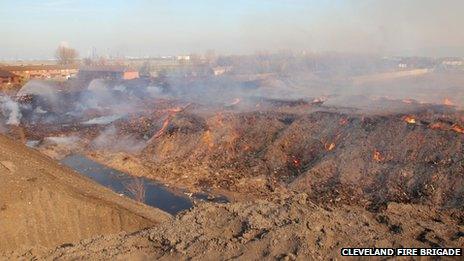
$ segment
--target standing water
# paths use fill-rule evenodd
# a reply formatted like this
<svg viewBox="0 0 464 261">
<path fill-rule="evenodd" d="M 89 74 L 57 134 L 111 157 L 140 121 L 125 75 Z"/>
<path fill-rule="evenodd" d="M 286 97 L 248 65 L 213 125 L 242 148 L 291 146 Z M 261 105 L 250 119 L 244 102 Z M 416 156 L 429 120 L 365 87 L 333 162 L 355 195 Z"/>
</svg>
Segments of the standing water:
<svg viewBox="0 0 464 261">
<path fill-rule="evenodd" d="M 111 189 L 117 193 L 122 194 L 136 200 L 138 200 L 148 205 L 158 208 L 171 214 L 176 214 L 181 211 L 191 208 L 193 205 L 192 201 L 187 197 L 174 193 L 164 186 L 151 180 L 144 178 L 134 177 L 114 169 L 109 168 L 103 165 L 93 161 L 81 155 L 73 154 L 61 160 L 61 163 L 90 178 L 100 184 Z"/>
</svg>

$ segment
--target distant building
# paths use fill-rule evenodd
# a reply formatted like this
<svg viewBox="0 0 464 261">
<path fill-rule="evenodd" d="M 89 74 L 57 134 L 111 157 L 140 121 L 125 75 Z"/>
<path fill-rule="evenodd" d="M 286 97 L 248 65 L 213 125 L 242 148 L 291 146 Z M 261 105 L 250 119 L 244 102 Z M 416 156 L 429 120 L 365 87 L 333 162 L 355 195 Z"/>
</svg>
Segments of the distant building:
<svg viewBox="0 0 464 261">
<path fill-rule="evenodd" d="M 0 70 L 0 84 L 16 84 L 20 82 L 21 78 L 21 77 L 15 74 L 5 70 Z"/>
<path fill-rule="evenodd" d="M 93 66 L 83 67 L 79 69 L 78 76 L 79 79 L 87 80 L 98 79 L 125 80 L 129 80 L 139 78 L 139 72 L 135 70 L 125 67 L 127 66 L 111 65 L 107 65 L 103 66 Z"/>
<path fill-rule="evenodd" d="M 442 62 L 443 65 L 454 66 L 462 66 L 464 65 L 464 61 L 460 60 L 446 60 Z"/>
<path fill-rule="evenodd" d="M 77 66 L 70 65 L 66 66 L 58 65 L 21 65 L 17 66 L 2 66 L 0 69 L 1 70 L 7 71 L 21 77 L 25 79 L 67 79 L 76 75 L 78 70 Z"/>
<path fill-rule="evenodd" d="M 232 67 L 230 66 L 217 66 L 212 68 L 212 73 L 216 76 L 218 76 L 230 71 L 231 71 Z"/>
<path fill-rule="evenodd" d="M 404 63 L 399 63 L 398 66 L 399 68 L 403 68 L 403 69 L 408 67 L 408 65 Z"/>
<path fill-rule="evenodd" d="M 450 57 L 448 58 L 443 58 L 441 61 L 441 65 L 440 63 L 437 67 L 437 70 L 453 71 L 458 70 L 464 70 L 464 60 L 463 58 L 455 57 Z"/>
<path fill-rule="evenodd" d="M 190 56 L 188 55 L 180 55 L 182 56 L 177 56 L 177 60 L 181 61 L 181 60 L 185 61 L 189 61 L 190 60 Z"/>
</svg>

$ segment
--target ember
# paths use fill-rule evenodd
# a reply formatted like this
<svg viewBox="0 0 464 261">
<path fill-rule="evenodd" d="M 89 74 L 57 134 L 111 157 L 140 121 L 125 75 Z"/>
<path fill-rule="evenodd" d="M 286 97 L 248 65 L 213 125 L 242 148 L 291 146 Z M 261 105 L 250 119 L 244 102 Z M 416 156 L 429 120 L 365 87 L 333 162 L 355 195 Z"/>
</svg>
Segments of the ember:
<svg viewBox="0 0 464 261">
<path fill-rule="evenodd" d="M 326 150 L 329 151 L 333 150 L 335 147 L 336 146 L 335 143 L 329 143 L 331 144 L 327 143 L 325 145 Z"/>
<path fill-rule="evenodd" d="M 384 161 L 383 160 L 383 158 L 380 152 L 376 150 L 373 152 L 373 159 L 378 162 Z"/>
<path fill-rule="evenodd" d="M 452 130 L 458 133 L 460 133 L 464 134 L 464 127 L 461 126 L 457 124 L 454 124 L 451 128 Z"/>
<path fill-rule="evenodd" d="M 445 98 L 443 102 L 444 105 L 450 106 L 454 106 L 454 104 L 450 99 L 446 98 Z"/>
<path fill-rule="evenodd" d="M 403 99 L 402 102 L 407 104 L 411 104 L 415 102 L 415 100 L 411 99 Z"/>
<path fill-rule="evenodd" d="M 292 162 L 295 167 L 299 167 L 301 162 L 297 157 L 293 156 L 292 157 Z"/>
<path fill-rule="evenodd" d="M 342 125 L 346 125 L 348 122 L 349 121 L 345 118 L 343 118 L 339 120 L 339 124 Z"/>
<path fill-rule="evenodd" d="M 431 129 L 436 130 L 453 131 L 459 133 L 464 133 L 464 128 L 458 124 L 456 123 L 452 123 L 438 122 L 434 122 L 436 123 L 432 123 L 427 126 Z"/>
<path fill-rule="evenodd" d="M 402 119 L 409 124 L 416 124 L 416 119 L 414 117 L 410 116 L 406 116 Z"/>
</svg>

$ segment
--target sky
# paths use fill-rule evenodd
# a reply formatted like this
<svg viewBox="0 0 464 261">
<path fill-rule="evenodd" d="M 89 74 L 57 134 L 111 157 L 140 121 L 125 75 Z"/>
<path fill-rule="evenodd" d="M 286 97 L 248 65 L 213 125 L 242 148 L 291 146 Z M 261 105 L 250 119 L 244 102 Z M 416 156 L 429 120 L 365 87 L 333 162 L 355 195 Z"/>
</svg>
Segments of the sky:
<svg viewBox="0 0 464 261">
<path fill-rule="evenodd" d="M 462 30 L 464 23 L 464 1 L 460 0 L 238 0 L 231 1 L 219 0 L 34 0 L 0 0 L 0 59 L 43 59 L 52 58 L 56 48 L 63 42 L 79 51 L 81 57 L 88 57 L 94 52 L 98 55 L 125 56 L 151 56 L 202 53 L 208 50 L 214 50 L 220 54 L 247 54 L 262 51 L 271 52 L 285 50 L 320 52 L 334 51 L 339 52 L 372 53 L 384 55 L 455 56 L 464 56 L 464 34 Z"/>
</svg>

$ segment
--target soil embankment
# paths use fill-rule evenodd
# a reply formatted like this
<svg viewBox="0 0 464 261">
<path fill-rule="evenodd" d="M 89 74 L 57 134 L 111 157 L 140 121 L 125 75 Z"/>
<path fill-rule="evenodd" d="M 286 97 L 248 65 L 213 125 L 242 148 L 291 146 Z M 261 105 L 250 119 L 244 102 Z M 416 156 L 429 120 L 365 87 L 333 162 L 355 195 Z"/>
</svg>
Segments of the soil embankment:
<svg viewBox="0 0 464 261">
<path fill-rule="evenodd" d="M 105 235 L 123 232 L 131 232 L 156 225 L 171 218 L 169 214 L 120 196 L 59 164 L 36 151 L 30 149 L 5 137 L 0 135 L 0 190 L 2 194 L 0 198 L 0 253 L 33 247 L 51 247 L 77 241 L 98 235 Z"/>
<path fill-rule="evenodd" d="M 313 203 L 305 193 L 265 200 L 259 200 L 221 205 L 206 203 L 181 214 L 174 219 L 159 226 L 136 233 L 106 236 L 85 240 L 73 245 L 64 246 L 45 252 L 40 253 L 34 250 L 27 252 L 11 254 L 9 258 L 57 260 L 150 260 L 316 260 L 339 259 L 341 248 L 358 246 L 367 247 L 461 247 L 464 243 L 462 220 L 456 215 L 461 212 L 447 211 L 438 211 L 424 205 L 390 203 L 385 210 L 375 213 L 367 211 L 360 207 L 342 205 L 322 207 Z"/>
</svg>

